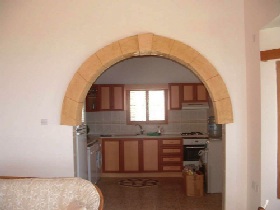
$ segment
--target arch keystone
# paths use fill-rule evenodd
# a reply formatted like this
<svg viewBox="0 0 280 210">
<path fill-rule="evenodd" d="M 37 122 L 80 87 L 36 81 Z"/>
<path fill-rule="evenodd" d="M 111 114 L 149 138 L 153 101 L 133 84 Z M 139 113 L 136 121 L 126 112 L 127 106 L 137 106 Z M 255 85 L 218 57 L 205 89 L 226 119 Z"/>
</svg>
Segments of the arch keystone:
<svg viewBox="0 0 280 210">
<path fill-rule="evenodd" d="M 153 36 L 155 36 L 151 33 L 146 33 L 148 34 L 139 34 L 138 37 L 139 51 L 139 55 L 151 55 L 152 50 L 152 46 Z"/>
</svg>

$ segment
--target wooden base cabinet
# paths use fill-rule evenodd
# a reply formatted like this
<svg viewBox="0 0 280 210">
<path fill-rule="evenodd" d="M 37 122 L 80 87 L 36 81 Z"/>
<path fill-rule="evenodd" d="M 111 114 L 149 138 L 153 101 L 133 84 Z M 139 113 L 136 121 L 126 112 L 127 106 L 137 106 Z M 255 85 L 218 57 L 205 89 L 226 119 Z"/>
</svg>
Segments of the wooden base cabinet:
<svg viewBox="0 0 280 210">
<path fill-rule="evenodd" d="M 121 143 L 123 151 L 122 164 L 123 162 L 123 172 L 138 172 L 140 171 L 139 154 L 139 140 L 121 140 L 120 144 Z"/>
<path fill-rule="evenodd" d="M 142 141 L 143 145 L 143 171 L 146 172 L 155 172 L 159 171 L 159 160 L 158 156 L 159 152 L 158 140 L 157 139 L 155 140 L 144 140 Z"/>
<path fill-rule="evenodd" d="M 180 138 L 176 139 L 165 139 L 161 140 L 160 153 L 160 170 L 164 172 L 170 171 L 175 172 L 182 171 L 183 159 L 183 152 L 182 139 Z"/>
<path fill-rule="evenodd" d="M 183 151 L 182 140 L 181 138 L 175 139 L 163 139 L 159 138 L 155 139 L 149 139 L 127 138 L 123 139 L 113 138 L 103 138 L 102 140 L 103 172 L 113 173 L 117 172 L 121 173 L 130 172 L 178 172 L 182 170 Z"/>
<path fill-rule="evenodd" d="M 110 173 L 117 172 L 121 173 L 126 172 L 159 172 L 159 144 L 157 139 L 128 139 L 106 138 L 102 139 L 103 159 L 103 172 L 112 172 Z"/>
<path fill-rule="evenodd" d="M 103 139 L 102 142 L 102 150 L 103 158 L 102 157 L 103 164 L 102 162 L 103 167 L 103 171 L 110 172 L 119 172 L 121 168 L 120 165 L 120 141 L 115 139 Z"/>
</svg>

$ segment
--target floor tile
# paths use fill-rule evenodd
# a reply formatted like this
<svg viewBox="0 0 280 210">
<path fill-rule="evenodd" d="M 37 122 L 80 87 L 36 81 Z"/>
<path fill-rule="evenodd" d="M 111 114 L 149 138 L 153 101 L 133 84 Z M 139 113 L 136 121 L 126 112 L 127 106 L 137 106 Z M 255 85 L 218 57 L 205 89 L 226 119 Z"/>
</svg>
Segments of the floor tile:
<svg viewBox="0 0 280 210">
<path fill-rule="evenodd" d="M 222 194 L 206 194 L 203 196 L 198 197 L 194 197 L 186 196 L 184 192 L 184 187 L 182 178 L 156 178 L 159 182 L 157 186 L 146 187 L 142 188 L 137 188 L 120 186 L 118 182 L 124 178 L 103 178 L 103 176 L 97 184 L 97 185 L 101 190 L 104 196 L 104 210 L 122 210 L 120 209 L 129 210 L 197 210 L 222 210 Z"/>
</svg>

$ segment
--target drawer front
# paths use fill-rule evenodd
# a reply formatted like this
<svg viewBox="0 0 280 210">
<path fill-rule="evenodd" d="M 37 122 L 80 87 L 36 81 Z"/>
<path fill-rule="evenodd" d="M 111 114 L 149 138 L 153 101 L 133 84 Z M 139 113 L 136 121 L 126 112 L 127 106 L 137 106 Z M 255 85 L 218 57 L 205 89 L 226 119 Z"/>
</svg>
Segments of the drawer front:
<svg viewBox="0 0 280 210">
<path fill-rule="evenodd" d="M 164 162 L 180 162 L 181 160 L 181 158 L 179 157 L 163 157 L 162 160 Z"/>
<path fill-rule="evenodd" d="M 179 148 L 163 148 L 162 151 L 163 154 L 180 154 L 181 153 L 181 149 Z"/>
<path fill-rule="evenodd" d="M 162 140 L 162 144 L 165 145 L 181 145 L 181 143 L 182 145 L 181 140 L 177 139 L 179 140 Z"/>
<path fill-rule="evenodd" d="M 181 166 L 177 165 L 175 166 L 163 166 L 162 169 L 164 171 L 181 171 Z"/>
</svg>

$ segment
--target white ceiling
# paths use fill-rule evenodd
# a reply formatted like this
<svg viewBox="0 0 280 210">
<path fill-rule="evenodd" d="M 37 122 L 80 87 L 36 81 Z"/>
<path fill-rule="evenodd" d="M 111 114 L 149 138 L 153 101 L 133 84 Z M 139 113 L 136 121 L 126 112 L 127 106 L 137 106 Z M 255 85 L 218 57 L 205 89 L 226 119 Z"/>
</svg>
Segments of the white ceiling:
<svg viewBox="0 0 280 210">
<path fill-rule="evenodd" d="M 277 17 L 272 21 L 263 28 L 269 28 L 280 27 L 280 15 Z"/>
<path fill-rule="evenodd" d="M 96 80 L 95 84 L 156 84 L 179 83 L 197 83 L 201 81 L 193 74 L 194 73 L 185 67 L 171 60 L 156 56 L 139 56 L 141 57 L 136 57 L 125 60 L 114 65 L 108 69 Z"/>
</svg>

